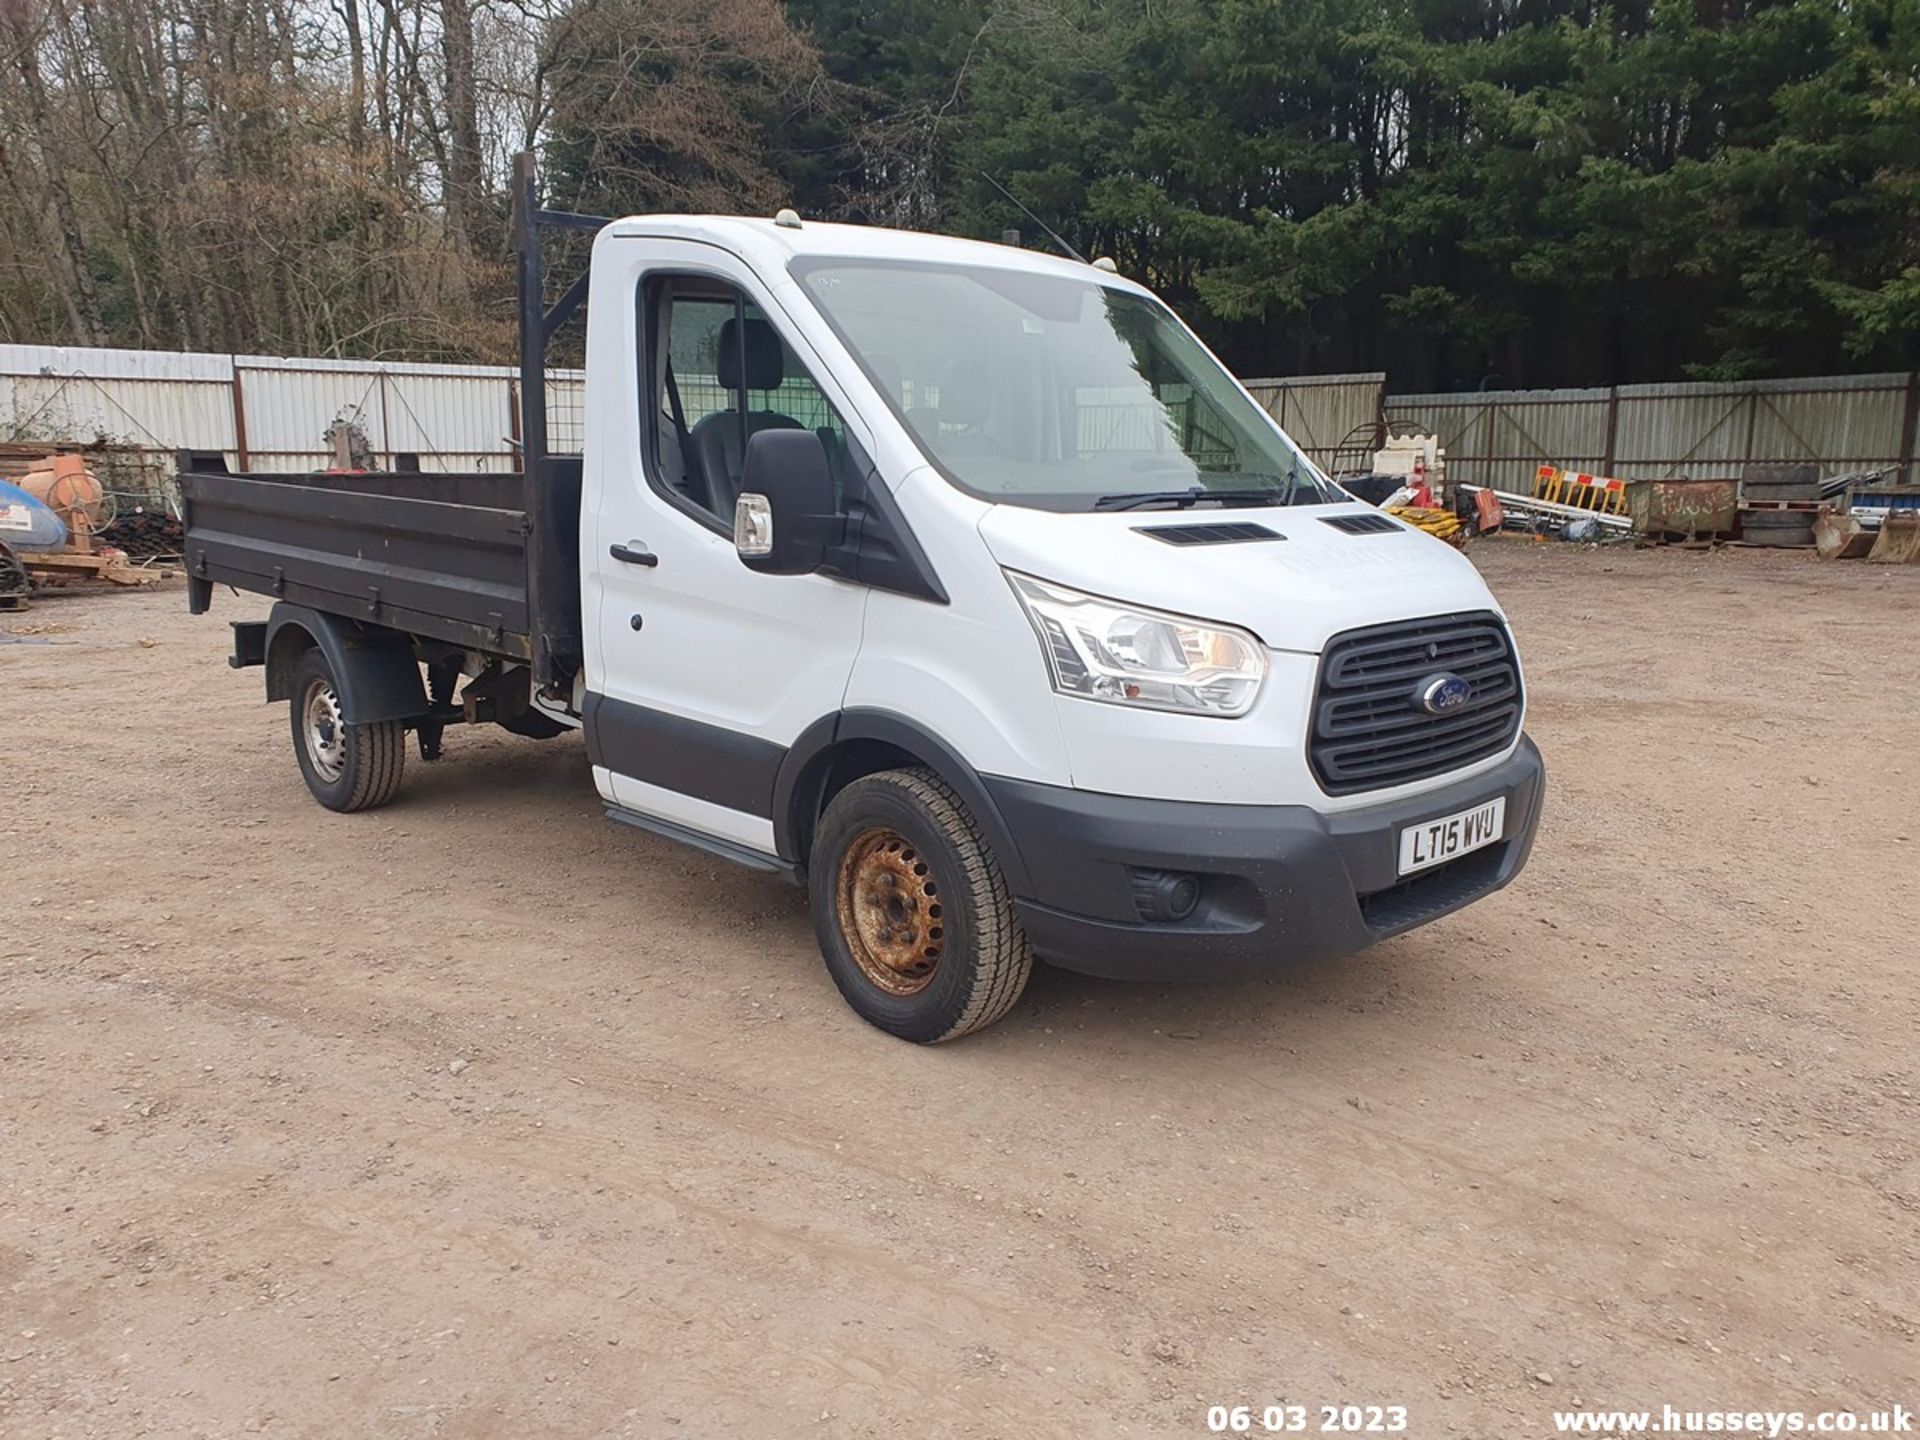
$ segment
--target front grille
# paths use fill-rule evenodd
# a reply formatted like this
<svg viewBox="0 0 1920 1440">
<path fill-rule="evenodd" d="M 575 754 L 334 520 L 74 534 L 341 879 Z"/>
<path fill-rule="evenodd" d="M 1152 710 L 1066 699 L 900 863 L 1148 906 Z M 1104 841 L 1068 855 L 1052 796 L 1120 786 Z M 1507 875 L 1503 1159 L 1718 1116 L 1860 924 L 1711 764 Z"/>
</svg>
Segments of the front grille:
<svg viewBox="0 0 1920 1440">
<path fill-rule="evenodd" d="M 1518 667 L 1506 626 L 1492 613 L 1478 612 L 1424 618 L 1346 632 L 1331 640 L 1323 657 L 1314 705 L 1310 760 L 1316 778 L 1327 793 L 1340 794 L 1396 786 L 1439 775 L 1501 752 L 1514 740 L 1521 719 L 1522 697 Z M 1466 702 L 1440 715 L 1428 714 L 1418 699 L 1426 681 L 1440 674 L 1458 675 L 1472 687 Z"/>
</svg>

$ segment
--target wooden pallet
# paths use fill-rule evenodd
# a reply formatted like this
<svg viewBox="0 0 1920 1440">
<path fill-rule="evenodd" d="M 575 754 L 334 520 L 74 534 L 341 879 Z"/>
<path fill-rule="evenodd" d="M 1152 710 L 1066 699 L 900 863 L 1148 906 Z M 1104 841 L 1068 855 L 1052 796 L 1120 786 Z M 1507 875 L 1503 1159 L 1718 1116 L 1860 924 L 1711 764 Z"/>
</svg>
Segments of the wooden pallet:
<svg viewBox="0 0 1920 1440">
<path fill-rule="evenodd" d="M 1663 530 L 1656 532 L 1645 532 L 1636 536 L 1636 548 L 1651 548 L 1670 547 L 1700 550 L 1707 550 L 1723 544 L 1736 543 L 1737 532 L 1730 530 L 1692 530 L 1684 531 Z"/>
<path fill-rule="evenodd" d="M 55 585 L 92 580 L 127 586 L 145 585 L 160 577 L 131 566 L 124 554 L 118 551 L 85 553 L 68 550 L 20 552 L 19 557 L 30 578 L 38 585 Z"/>
</svg>

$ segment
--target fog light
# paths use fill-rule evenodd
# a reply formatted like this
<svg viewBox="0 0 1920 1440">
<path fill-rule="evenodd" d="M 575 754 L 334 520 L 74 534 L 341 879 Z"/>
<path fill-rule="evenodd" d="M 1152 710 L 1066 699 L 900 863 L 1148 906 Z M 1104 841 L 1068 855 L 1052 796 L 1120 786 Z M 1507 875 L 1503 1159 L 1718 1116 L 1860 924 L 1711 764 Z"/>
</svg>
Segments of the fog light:
<svg viewBox="0 0 1920 1440">
<path fill-rule="evenodd" d="M 1193 914 L 1200 900 L 1200 879 L 1191 873 L 1156 869 L 1133 869 L 1131 873 L 1131 888 L 1136 909 L 1143 920 L 1156 923 L 1179 922 Z"/>
</svg>

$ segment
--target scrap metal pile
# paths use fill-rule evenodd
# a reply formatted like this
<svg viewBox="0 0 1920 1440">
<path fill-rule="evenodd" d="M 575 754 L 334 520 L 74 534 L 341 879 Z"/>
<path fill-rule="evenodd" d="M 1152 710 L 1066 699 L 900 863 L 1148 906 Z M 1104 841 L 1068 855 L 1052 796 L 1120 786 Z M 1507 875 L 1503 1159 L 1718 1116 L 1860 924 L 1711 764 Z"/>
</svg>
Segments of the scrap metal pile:
<svg viewBox="0 0 1920 1440">
<path fill-rule="evenodd" d="M 1897 482 L 1897 468 L 1837 476 L 1822 484 L 1823 504 L 1812 529 L 1813 543 L 1823 559 L 1864 559 L 1877 563 L 1920 563 L 1920 484 Z"/>
<path fill-rule="evenodd" d="M 1483 504 L 1494 503 L 1502 514 L 1501 529 L 1509 533 L 1527 533 L 1580 542 L 1627 537 L 1633 528 L 1627 514 L 1625 483 L 1615 479 L 1543 465 L 1537 469 L 1532 495 L 1523 496 L 1484 487 L 1463 486 Z"/>
<path fill-rule="evenodd" d="M 17 485 L 0 483 L 0 609 L 23 609 L 34 590 L 86 581 L 103 581 L 120 585 L 143 585 L 156 576 L 131 565 L 127 550 L 104 539 L 105 529 L 115 517 L 113 501 L 78 454 L 53 454 L 33 461 Z"/>
<path fill-rule="evenodd" d="M 1531 534 L 1580 541 L 1628 537 L 1633 529 L 1627 516 L 1622 481 L 1540 466 L 1533 495 L 1521 495 L 1488 487 L 1447 481 L 1445 450 L 1431 434 L 1402 434 L 1388 436 L 1385 447 L 1374 453 L 1372 474 L 1342 477 L 1349 489 L 1417 528 L 1458 547 L 1474 534 Z"/>
<path fill-rule="evenodd" d="M 1388 435 L 1384 448 L 1374 453 L 1372 473 L 1354 490 L 1397 518 L 1457 547 L 1462 546 L 1471 528 L 1470 518 L 1462 518 L 1448 503 L 1445 476 L 1445 452 L 1431 434 Z"/>
<path fill-rule="evenodd" d="M 1582 542 L 1631 539 L 1638 544 L 1706 548 L 1719 545 L 1816 550 L 1825 559 L 1865 558 L 1880 563 L 1920 563 L 1920 484 L 1897 483 L 1898 467 L 1822 477 L 1815 463 L 1747 464 L 1738 479 L 1677 477 L 1627 481 L 1540 465 L 1530 496 L 1470 484 L 1453 487 L 1479 505 L 1481 513 L 1465 522 L 1475 532 L 1529 533 Z"/>
<path fill-rule="evenodd" d="M 1748 464 L 1738 481 L 1677 479 L 1633 482 L 1628 488 L 1633 529 L 1642 544 L 1680 543 L 1700 546 L 1727 543 L 1770 548 L 1814 549 L 1825 559 L 1865 558 L 1882 563 L 1906 563 L 1920 557 L 1920 486 L 1894 483 L 1897 467 L 1822 477 L 1816 463 Z"/>
</svg>

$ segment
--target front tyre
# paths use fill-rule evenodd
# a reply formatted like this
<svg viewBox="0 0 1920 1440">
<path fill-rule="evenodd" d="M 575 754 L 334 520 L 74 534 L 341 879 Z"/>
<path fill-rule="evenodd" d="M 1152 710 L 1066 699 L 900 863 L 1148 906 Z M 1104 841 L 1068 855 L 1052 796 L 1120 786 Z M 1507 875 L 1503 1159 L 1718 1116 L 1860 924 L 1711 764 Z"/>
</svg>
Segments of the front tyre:
<svg viewBox="0 0 1920 1440">
<path fill-rule="evenodd" d="M 809 892 L 816 933 L 831 976 L 848 1004 L 869 1023 L 898 1037 L 922 1044 L 950 1040 L 992 1024 L 1011 1010 L 1032 973 L 1032 954 L 996 861 L 959 796 L 931 772 L 915 769 L 883 772 L 858 779 L 835 795 L 816 829 L 809 865 Z"/>
<path fill-rule="evenodd" d="M 290 712 L 293 746 L 304 780 L 316 800 L 326 808 L 343 813 L 375 808 L 390 801 L 400 788 L 405 758 L 405 728 L 399 721 L 348 724 L 343 716 L 337 683 L 322 652 L 314 647 L 303 654 L 295 667 Z"/>
</svg>

